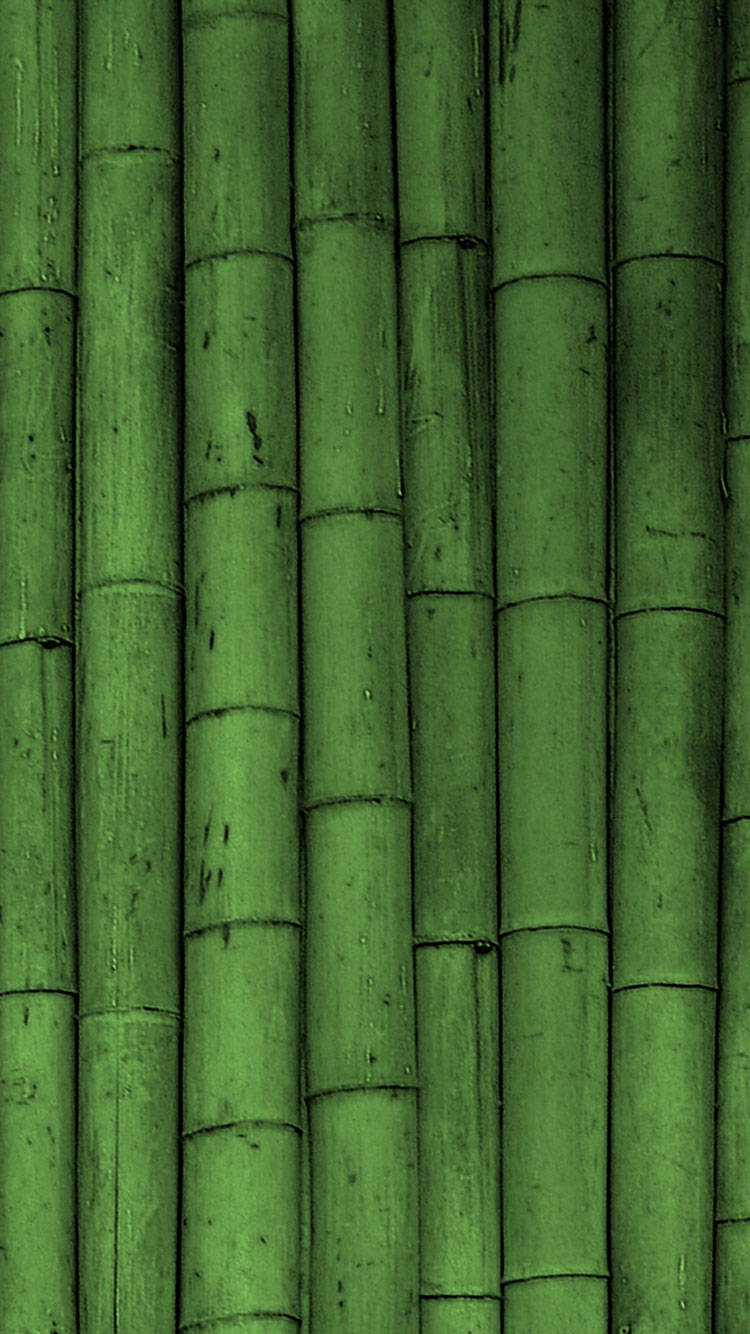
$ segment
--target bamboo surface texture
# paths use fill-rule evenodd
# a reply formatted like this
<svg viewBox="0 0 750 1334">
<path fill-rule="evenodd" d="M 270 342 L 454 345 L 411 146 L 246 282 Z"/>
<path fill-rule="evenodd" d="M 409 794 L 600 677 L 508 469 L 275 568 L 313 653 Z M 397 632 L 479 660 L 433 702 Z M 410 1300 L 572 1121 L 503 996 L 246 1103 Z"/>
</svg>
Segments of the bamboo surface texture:
<svg viewBox="0 0 750 1334">
<path fill-rule="evenodd" d="M 748 1334 L 750 1303 L 750 0 L 164 0 L 0 0 L 0 1334 Z"/>
</svg>

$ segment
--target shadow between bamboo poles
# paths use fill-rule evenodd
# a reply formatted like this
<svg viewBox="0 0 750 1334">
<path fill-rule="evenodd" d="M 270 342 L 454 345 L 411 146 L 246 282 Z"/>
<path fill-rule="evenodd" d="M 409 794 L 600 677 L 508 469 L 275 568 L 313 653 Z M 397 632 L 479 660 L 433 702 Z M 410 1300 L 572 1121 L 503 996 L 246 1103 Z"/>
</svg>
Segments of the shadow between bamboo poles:
<svg viewBox="0 0 750 1334">
<path fill-rule="evenodd" d="M 747 1144 L 747 1111 L 750 1094 L 747 1072 L 749 986 L 747 897 L 750 800 L 747 689 L 750 656 L 747 534 L 750 517 L 750 401 L 747 390 L 750 301 L 746 261 L 750 212 L 750 174 L 745 166 L 750 133 L 750 4 L 739 0 L 726 6 L 726 62 L 725 115 L 726 119 L 724 389 L 725 420 L 724 488 L 726 525 L 725 611 L 726 615 L 726 682 L 724 732 L 723 803 L 717 1064 L 716 1177 L 714 1253 L 714 1334 L 734 1334 L 750 1325 L 750 1157 Z"/>
<path fill-rule="evenodd" d="M 616 636 L 617 646 L 612 882 L 613 983 L 612 1014 L 611 1201 L 612 1326 L 701 1334 L 711 1328 L 714 1050 L 721 729 L 723 682 L 723 521 L 721 497 L 721 175 L 722 37 L 718 7 L 696 2 L 663 15 L 641 0 L 614 9 L 614 203 Z"/>
<path fill-rule="evenodd" d="M 418 1277 L 416 1094 L 410 854 L 411 809 L 400 483 L 394 192 L 388 5 L 382 0 L 359 6 L 298 0 L 292 5 L 295 199 L 300 439 L 305 852 L 307 895 L 306 952 L 307 1086 L 311 1163 L 310 1331 L 316 1334 L 367 1328 L 372 1334 L 415 1333 L 419 1326 Z"/>
<path fill-rule="evenodd" d="M 500 1334 L 500 1168 L 498 938 L 494 643 L 493 494 L 490 401 L 489 265 L 485 163 L 486 30 L 483 0 L 462 7 L 397 0 L 394 9 L 400 263 L 399 293 L 406 588 L 414 804 L 413 811 L 414 926 L 419 1074 L 420 1294 L 422 1334 L 449 1334 L 470 1328 L 480 1334 Z"/>
<path fill-rule="evenodd" d="M 0 26 L 0 62 L 4 71 L 0 147 L 4 188 L 0 201 L 0 738 L 0 1069 L 0 1331 L 54 1326 L 62 1334 L 76 1334 L 75 1137 L 75 1013 L 76 991 L 73 799 L 74 354 L 75 350 L 76 80 L 75 8 L 71 0 L 30 4 L 6 13 Z"/>
<path fill-rule="evenodd" d="M 607 846 L 607 289 L 605 263 L 605 148 L 603 8 L 599 0 L 540 6 L 507 5 L 491 0 L 489 64 L 496 398 L 496 558 L 498 760 L 501 908 L 503 1324 L 506 1334 L 534 1329 L 603 1330 L 607 1320 L 606 1185 L 608 924 L 606 894 Z"/>
<path fill-rule="evenodd" d="M 145 1328 L 176 1328 L 178 1217 L 178 1046 L 180 1022 L 180 924 L 183 719 L 181 646 L 184 612 L 180 515 L 182 438 L 181 181 L 179 6 L 128 1 L 119 7 L 85 4 L 79 8 L 80 140 L 78 407 L 79 556 L 78 560 L 77 767 L 78 912 L 80 985 L 78 1089 L 78 1193 L 80 1334 L 142 1334 Z"/>
<path fill-rule="evenodd" d="M 300 1149 L 299 1022 L 301 938 L 298 793 L 299 701 L 297 626 L 297 465 L 289 117 L 289 34 L 286 2 L 257 11 L 194 0 L 183 5 L 185 153 L 186 505 L 185 534 L 186 633 L 185 1016 L 183 1092 L 183 1235 L 180 1329 L 299 1328 Z"/>
</svg>

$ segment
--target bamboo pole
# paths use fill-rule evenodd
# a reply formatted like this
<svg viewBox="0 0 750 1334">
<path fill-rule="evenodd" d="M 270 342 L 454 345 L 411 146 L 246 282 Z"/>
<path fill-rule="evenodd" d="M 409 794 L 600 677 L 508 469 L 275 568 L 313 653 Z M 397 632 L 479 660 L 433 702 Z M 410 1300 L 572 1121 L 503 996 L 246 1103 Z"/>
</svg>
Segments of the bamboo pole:
<svg viewBox="0 0 750 1334">
<path fill-rule="evenodd" d="M 750 869 L 750 767 L 750 720 L 748 690 L 750 663 L 750 591 L 747 537 L 750 514 L 750 401 L 747 386 L 750 333 L 750 284 L 748 277 L 750 182 L 746 151 L 750 142 L 750 4 L 745 0 L 729 0 L 726 10 L 726 44 L 725 339 L 724 426 L 726 434 L 724 469 L 726 528 L 725 608 L 726 618 L 726 693 L 725 697 L 718 1037 L 714 1326 L 715 1334 L 739 1334 L 750 1326 L 750 1144 L 748 1140 L 749 1081 L 747 1056 L 750 985 L 747 897 Z"/>
<path fill-rule="evenodd" d="M 410 858 L 411 817 L 399 442 L 396 271 L 388 5 L 382 0 L 352 6 L 344 1 L 296 0 L 292 8 L 295 205 L 300 436 L 300 514 L 307 926 L 306 931 L 307 1092 L 311 1162 L 310 1331 L 321 1334 L 367 1329 L 372 1334 L 415 1334 L 419 1324 L 418 1281 L 416 1097 Z"/>
<path fill-rule="evenodd" d="M 182 719 L 181 643 L 184 611 L 181 563 L 181 177 L 179 99 L 179 7 L 128 0 L 119 4 L 87 2 L 80 7 L 80 279 L 78 451 L 79 512 L 77 710 L 78 853 L 80 970 L 78 1171 L 80 1334 L 134 1334 L 176 1328 L 178 1205 Z"/>
<path fill-rule="evenodd" d="M 397 0 L 394 8 L 400 262 L 401 370 L 406 592 L 414 791 L 413 830 L 415 959 L 419 1072 L 420 1292 L 422 1334 L 500 1334 L 500 1179 L 498 934 L 494 645 L 493 492 L 490 421 L 489 261 L 485 188 L 486 37 L 483 0 L 464 5 Z"/>
<path fill-rule="evenodd" d="M 522 7 L 493 1 L 490 10 L 491 163 L 496 381 L 496 554 L 498 762 L 501 899 L 501 961 L 503 1306 L 505 1334 L 545 1330 L 602 1332 L 607 1312 L 606 1171 L 608 921 L 606 900 L 607 462 L 607 289 L 605 263 L 604 88 L 603 12 L 600 0 Z"/>
<path fill-rule="evenodd" d="M 204 0 L 183 3 L 186 393 L 185 556 L 186 616 L 185 1015 L 183 1083 L 183 1224 L 180 1329 L 280 1331 L 299 1327 L 300 1140 L 299 1037 L 300 876 L 298 827 L 297 468 L 288 77 L 289 38 L 286 0 L 255 10 Z"/>
<path fill-rule="evenodd" d="M 664 12 L 644 0 L 614 8 L 614 248 L 616 524 L 616 679 L 612 891 L 613 975 L 612 1018 L 611 1185 L 612 1330 L 636 1327 L 645 1334 L 705 1334 L 711 1327 L 714 1043 L 723 651 L 723 522 L 721 498 L 721 130 L 722 76 L 720 10 L 703 0 Z"/>
<path fill-rule="evenodd" d="M 73 808 L 73 649 L 75 254 L 76 179 L 75 8 L 71 0 L 4 7 L 0 29 L 0 169 L 4 183 L 0 203 L 0 1332 L 41 1329 L 77 1334 L 75 1258 L 75 926 Z"/>
</svg>

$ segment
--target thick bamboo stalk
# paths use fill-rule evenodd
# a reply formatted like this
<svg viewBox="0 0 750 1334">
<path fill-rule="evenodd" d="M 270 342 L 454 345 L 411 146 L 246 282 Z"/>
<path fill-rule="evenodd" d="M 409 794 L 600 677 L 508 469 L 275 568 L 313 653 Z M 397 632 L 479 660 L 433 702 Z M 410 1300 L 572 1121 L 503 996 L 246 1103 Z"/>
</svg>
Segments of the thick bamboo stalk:
<svg viewBox="0 0 750 1334">
<path fill-rule="evenodd" d="M 176 1328 L 178 1205 L 182 719 L 181 644 L 184 610 L 181 563 L 181 195 L 178 4 L 84 3 L 80 9 L 80 139 L 79 504 L 77 728 L 79 934 L 80 960 L 78 1169 L 80 1334 L 135 1334 Z"/>
<path fill-rule="evenodd" d="M 711 1328 L 714 1044 L 723 643 L 723 521 L 721 499 L 721 174 L 722 36 L 715 4 L 699 0 L 665 14 L 644 0 L 614 9 L 614 240 L 616 544 L 616 677 L 612 892 L 613 972 L 610 1220 L 612 1279 L 612 1330 L 636 1326 L 646 1334 L 703 1334 Z"/>
<path fill-rule="evenodd" d="M 298 826 L 297 465 L 288 78 L 289 38 L 286 0 L 258 9 L 228 8 L 215 0 L 189 0 L 183 7 L 185 190 L 186 466 L 185 480 L 186 726 L 185 905 L 181 1330 L 296 1330 L 300 1316 L 299 1247 L 300 1140 L 299 1031 L 300 878 Z"/>
<path fill-rule="evenodd" d="M 726 617 L 726 683 L 724 737 L 722 860 L 717 1077 L 714 1334 L 739 1334 L 750 1326 L 750 1166 L 748 1053 L 750 1000 L 750 936 L 747 906 L 750 863 L 750 568 L 747 537 L 750 520 L 750 394 L 748 388 L 750 333 L 750 172 L 747 161 L 750 138 L 750 4 L 745 0 L 729 0 L 726 10 L 726 34 L 725 347 L 724 393 L 726 438 L 724 464 L 726 511 L 725 613 Z"/>
<path fill-rule="evenodd" d="M 71 0 L 4 7 L 0 29 L 0 170 L 4 182 L 0 202 L 0 1332 L 53 1328 L 61 1334 L 77 1334 L 75 1256 L 75 927 L 73 811 L 73 564 L 74 560 L 73 413 L 75 330 L 76 71 L 75 8 Z"/>
<path fill-rule="evenodd" d="M 607 1313 L 606 1172 L 608 925 L 606 897 L 607 467 L 607 287 L 605 273 L 604 77 L 603 15 L 600 0 L 523 7 L 493 1 L 490 8 L 490 85 L 497 476 L 496 545 L 498 764 L 501 886 L 503 1327 L 507 1334 L 545 1330 L 602 1332 Z"/>
<path fill-rule="evenodd" d="M 420 1295 L 422 1334 L 500 1334 L 499 1016 L 492 496 L 490 406 L 489 263 L 485 190 L 486 35 L 482 0 L 466 6 L 398 0 L 394 8 L 400 262 L 401 381 L 407 616 L 414 793 L 413 826 L 415 964 L 419 1071 Z"/>
<path fill-rule="evenodd" d="M 296 0 L 292 8 L 295 201 L 300 434 L 304 776 L 307 901 L 306 951 L 307 1077 L 311 1162 L 310 1334 L 334 1334 L 366 1329 L 373 1334 L 415 1334 L 419 1324 L 418 1281 L 416 1094 L 410 855 L 411 816 L 399 441 L 396 278 L 388 7 L 384 0 L 352 5 L 344 1 Z"/>
</svg>

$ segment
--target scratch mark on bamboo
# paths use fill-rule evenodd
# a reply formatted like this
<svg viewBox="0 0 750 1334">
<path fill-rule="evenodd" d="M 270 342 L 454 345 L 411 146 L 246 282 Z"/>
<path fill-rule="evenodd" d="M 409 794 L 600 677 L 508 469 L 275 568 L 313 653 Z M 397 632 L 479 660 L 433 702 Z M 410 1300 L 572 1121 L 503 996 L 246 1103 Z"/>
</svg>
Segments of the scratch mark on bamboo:
<svg viewBox="0 0 750 1334">
<path fill-rule="evenodd" d="M 636 786 L 635 790 L 641 809 L 646 826 L 650 834 L 653 834 L 653 828 L 649 819 L 646 804 L 642 796 L 640 789 Z"/>
</svg>

